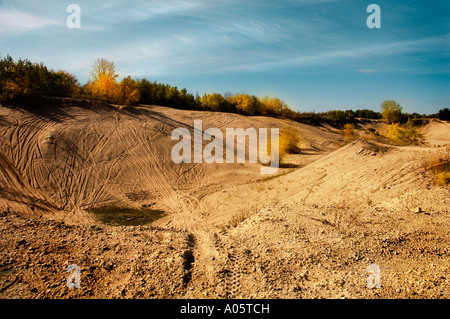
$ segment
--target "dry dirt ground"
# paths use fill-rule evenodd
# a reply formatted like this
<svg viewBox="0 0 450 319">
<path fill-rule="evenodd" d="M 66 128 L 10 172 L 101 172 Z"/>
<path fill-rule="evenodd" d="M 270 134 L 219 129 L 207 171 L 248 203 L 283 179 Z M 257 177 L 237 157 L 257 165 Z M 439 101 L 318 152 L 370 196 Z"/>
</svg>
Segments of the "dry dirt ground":
<svg viewBox="0 0 450 319">
<path fill-rule="evenodd" d="M 121 108 L 100 103 L 66 99 L 46 101 L 47 110 L 41 114 L 0 106 L 0 298 L 450 298 L 450 189 L 434 185 L 430 173 L 425 168 L 425 162 L 450 144 L 450 123 L 433 121 L 421 129 L 426 139 L 424 145 L 401 147 L 382 145 L 364 139 L 367 127 L 382 130 L 383 123 L 372 121 L 361 127 L 361 138 L 344 146 L 339 132 L 328 127 L 315 127 L 279 119 L 218 113 L 187 111 L 155 106 L 146 106 Z M 301 136 L 301 154 L 288 155 L 287 164 L 275 176 L 265 177 L 259 174 L 259 164 L 174 164 L 170 159 L 171 147 L 176 143 L 169 138 L 176 127 L 187 127 L 191 132 L 194 119 L 203 119 L 203 128 L 293 127 Z M 143 206 L 164 210 L 167 215 L 148 226 L 111 226 L 101 223 L 88 209 L 112 204 L 138 208 Z M 381 288 L 367 288 L 368 265 L 379 265 Z M 69 289 L 67 266 L 76 263 L 80 268 L 80 288 Z"/>
</svg>

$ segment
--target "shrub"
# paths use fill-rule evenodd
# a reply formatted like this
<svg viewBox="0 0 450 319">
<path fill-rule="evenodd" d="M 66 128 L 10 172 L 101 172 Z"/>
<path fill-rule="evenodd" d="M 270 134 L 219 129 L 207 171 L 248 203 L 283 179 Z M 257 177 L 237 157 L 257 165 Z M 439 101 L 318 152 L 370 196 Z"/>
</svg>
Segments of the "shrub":
<svg viewBox="0 0 450 319">
<path fill-rule="evenodd" d="M 447 170 L 439 172 L 435 174 L 435 183 L 438 185 L 442 186 L 450 184 L 450 172 L 447 168 Z"/>
<path fill-rule="evenodd" d="M 280 132 L 279 141 L 279 159 L 281 164 L 284 157 L 288 154 L 299 153 L 301 148 L 297 145 L 301 142 L 301 138 L 294 128 L 285 128 Z M 267 144 L 267 148 L 268 156 L 271 156 L 271 138 L 268 138 Z"/>
<path fill-rule="evenodd" d="M 394 144 L 401 145 L 405 145 L 420 144 L 422 139 L 422 135 L 415 129 L 411 120 L 407 120 L 409 121 L 405 124 L 395 123 L 390 124 L 387 129 L 385 136 L 387 138 Z"/>
<path fill-rule="evenodd" d="M 344 127 L 345 124 L 352 123 L 354 120 L 354 115 L 352 111 L 350 110 L 343 111 L 339 110 L 334 110 L 336 111 L 329 111 L 324 114 L 324 119 L 332 126 L 340 129 Z"/>
<path fill-rule="evenodd" d="M 281 131 L 280 138 L 280 148 L 282 148 L 283 149 L 285 153 L 300 153 L 300 148 L 298 144 L 300 143 L 301 139 L 301 138 L 297 132 L 294 128 L 289 127 Z"/>
<path fill-rule="evenodd" d="M 344 142 L 347 143 L 348 143 L 356 139 L 357 135 L 356 131 L 355 126 L 354 124 L 349 123 L 344 125 L 343 133 L 344 137 Z"/>
<path fill-rule="evenodd" d="M 446 153 L 440 153 L 434 157 L 429 160 L 426 164 L 426 168 L 433 173 L 434 179 L 435 184 L 442 186 L 450 184 L 450 148 L 448 145 Z"/>
<path fill-rule="evenodd" d="M 356 110 L 355 113 L 355 117 L 359 118 L 370 119 L 380 119 L 382 118 L 382 114 L 378 112 L 373 111 L 368 109 L 364 109 L 360 110 Z"/>
</svg>

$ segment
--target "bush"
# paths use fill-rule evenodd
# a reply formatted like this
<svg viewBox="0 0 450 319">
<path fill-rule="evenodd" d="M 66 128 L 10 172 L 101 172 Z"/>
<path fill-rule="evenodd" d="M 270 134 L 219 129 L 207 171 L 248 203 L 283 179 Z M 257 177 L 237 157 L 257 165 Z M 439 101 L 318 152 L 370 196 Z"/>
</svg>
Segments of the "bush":
<svg viewBox="0 0 450 319">
<path fill-rule="evenodd" d="M 349 123 L 344 125 L 343 133 L 344 137 L 344 142 L 347 143 L 348 143 L 356 139 L 357 135 L 356 131 L 355 126 L 354 124 Z"/>
<path fill-rule="evenodd" d="M 415 129 L 411 120 L 407 120 L 409 121 L 405 124 L 395 123 L 390 124 L 387 129 L 387 131 L 384 136 L 389 139 L 393 144 L 402 145 L 420 144 L 422 139 L 422 135 Z"/>
<path fill-rule="evenodd" d="M 434 177 L 434 181 L 436 185 L 444 186 L 450 184 L 450 148 L 448 145 L 446 155 L 445 153 L 441 153 L 434 157 L 430 159 L 427 163 L 426 168 L 432 172 Z"/>
<path fill-rule="evenodd" d="M 300 153 L 300 149 L 299 144 L 301 140 L 301 138 L 297 132 L 294 128 L 287 128 L 283 130 L 282 129 L 280 136 L 280 145 L 282 145 L 282 147 L 285 153 L 289 153 L 291 154 L 296 153 Z"/>
<path fill-rule="evenodd" d="M 301 138 L 297 132 L 294 128 L 285 128 L 280 132 L 279 141 L 279 149 L 278 151 L 280 163 L 281 163 L 283 159 L 287 154 L 291 154 L 300 153 L 301 150 L 298 144 L 301 142 Z M 267 144 L 267 148 L 268 156 L 271 156 L 271 138 L 268 138 Z"/>
<path fill-rule="evenodd" d="M 362 110 L 356 110 L 354 115 L 358 118 L 371 119 L 380 119 L 382 118 L 382 114 L 378 112 L 373 111 L 368 109 L 364 109 Z"/>
<path fill-rule="evenodd" d="M 344 124 L 353 123 L 354 121 L 354 115 L 352 111 L 350 110 L 344 111 L 336 110 L 334 111 L 329 111 L 324 114 L 324 117 L 327 122 L 334 127 L 341 129 L 346 125 Z"/>
</svg>

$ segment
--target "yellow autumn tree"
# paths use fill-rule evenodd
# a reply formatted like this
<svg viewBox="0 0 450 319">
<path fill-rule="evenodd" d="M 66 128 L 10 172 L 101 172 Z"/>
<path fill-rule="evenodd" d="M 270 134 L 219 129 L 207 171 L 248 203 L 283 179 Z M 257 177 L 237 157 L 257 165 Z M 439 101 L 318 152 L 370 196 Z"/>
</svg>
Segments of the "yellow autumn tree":
<svg viewBox="0 0 450 319">
<path fill-rule="evenodd" d="M 264 96 L 261 100 L 261 102 L 265 110 L 268 114 L 272 114 L 281 115 L 284 107 L 286 106 L 284 102 L 283 102 L 278 98 L 274 97 Z"/>
<path fill-rule="evenodd" d="M 236 108 L 238 112 L 242 112 L 246 114 L 251 115 L 258 113 L 260 108 L 260 103 L 259 99 L 255 96 L 251 96 L 247 94 L 240 94 L 231 98 L 233 103 L 236 105 Z"/>
<path fill-rule="evenodd" d="M 115 66 L 114 62 L 110 61 L 107 60 L 103 58 L 98 58 L 94 63 L 91 70 L 90 75 L 93 83 L 94 83 L 100 80 L 100 75 L 105 75 L 114 79 L 118 77 L 115 71 Z"/>
<path fill-rule="evenodd" d="M 116 81 L 117 75 L 115 72 L 115 67 L 114 63 L 102 58 L 103 59 L 97 59 L 94 64 L 91 73 L 91 81 L 87 85 L 87 89 L 90 94 L 98 98 L 106 100 L 110 102 L 119 102 L 121 95 L 121 91 L 119 86 Z"/>
</svg>

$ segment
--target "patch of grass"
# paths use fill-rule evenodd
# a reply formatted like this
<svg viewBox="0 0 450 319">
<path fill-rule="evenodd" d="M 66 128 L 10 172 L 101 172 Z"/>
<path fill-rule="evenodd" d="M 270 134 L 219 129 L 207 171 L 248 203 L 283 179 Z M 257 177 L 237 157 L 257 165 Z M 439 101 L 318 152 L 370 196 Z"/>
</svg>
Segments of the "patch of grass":
<svg viewBox="0 0 450 319">
<path fill-rule="evenodd" d="M 34 211 L 37 205 L 41 200 L 34 197 L 31 197 L 28 202 L 28 204 L 27 204 L 29 208 L 33 211 Z"/>
<path fill-rule="evenodd" d="M 166 215 L 164 211 L 144 208 L 139 209 L 122 206 L 106 206 L 102 207 L 96 208 L 89 210 L 89 212 L 94 214 L 102 223 L 113 226 L 136 226 L 148 224 L 153 222 L 158 219 L 163 217 Z"/>
<path fill-rule="evenodd" d="M 250 211 L 246 211 L 244 212 L 240 212 L 232 216 L 231 220 L 229 221 L 228 225 L 230 228 L 234 228 L 238 226 L 238 225 L 252 215 Z"/>
<path fill-rule="evenodd" d="M 8 268 L 0 270 L 0 275 L 5 275 L 9 274 L 14 273 L 14 269 L 11 267 L 12 268 Z"/>
<path fill-rule="evenodd" d="M 389 152 L 392 148 L 388 146 L 382 144 L 370 142 L 368 142 L 368 146 L 366 149 L 372 152 L 379 154 L 383 154 Z"/>
<path fill-rule="evenodd" d="M 219 230 L 222 234 L 224 234 L 230 229 L 235 228 L 241 223 L 251 216 L 259 210 L 256 205 L 250 209 L 244 210 L 246 211 L 241 211 L 233 215 L 232 216 L 228 223 L 217 226 Z"/>
</svg>

